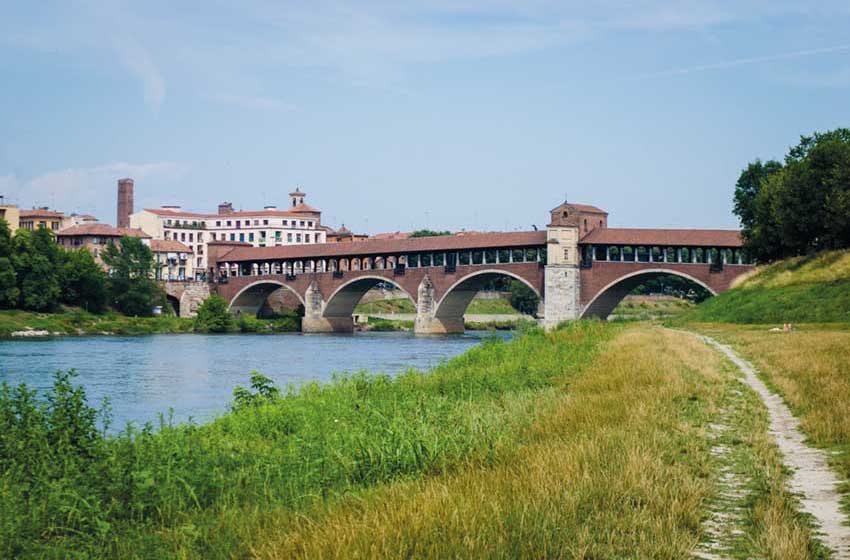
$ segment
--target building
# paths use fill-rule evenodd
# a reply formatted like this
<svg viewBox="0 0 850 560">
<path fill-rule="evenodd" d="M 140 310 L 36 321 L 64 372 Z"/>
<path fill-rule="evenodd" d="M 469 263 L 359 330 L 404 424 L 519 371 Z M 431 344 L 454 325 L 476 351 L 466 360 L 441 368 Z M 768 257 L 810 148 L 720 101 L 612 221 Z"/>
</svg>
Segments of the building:
<svg viewBox="0 0 850 560">
<path fill-rule="evenodd" d="M 95 216 L 88 214 L 79 214 L 73 213 L 64 220 L 63 225 L 63 229 L 69 227 L 98 223 L 99 221 Z"/>
<path fill-rule="evenodd" d="M 352 232 L 343 224 L 338 230 L 334 230 L 331 228 L 325 228 L 326 232 L 325 238 L 328 243 L 346 243 L 365 240 L 369 238 L 369 236 L 365 234 L 357 234 Z"/>
<path fill-rule="evenodd" d="M 327 232 L 321 225 L 321 212 L 305 203 L 306 193 L 297 189 L 290 194 L 290 205 L 285 211 L 273 206 L 266 206 L 263 210 L 249 211 L 235 211 L 231 202 L 220 203 L 217 213 L 198 213 L 185 211 L 179 206 L 163 206 L 157 209 L 144 209 L 130 216 L 131 227 L 140 229 L 156 240 L 176 240 L 186 245 L 193 260 L 193 269 L 200 276 L 207 267 L 208 243 L 221 241 L 246 243 L 256 247 L 325 243 Z"/>
<path fill-rule="evenodd" d="M 153 239 L 150 243 L 150 247 L 153 253 L 155 262 L 155 279 L 166 281 L 184 281 L 194 277 L 194 263 L 190 248 L 186 245 L 176 240 L 163 240 Z"/>
<path fill-rule="evenodd" d="M 134 210 L 134 181 L 130 178 L 118 179 L 117 219 L 116 224 L 118 228 L 130 228 L 130 217 Z"/>
<path fill-rule="evenodd" d="M 4 220 L 8 225 L 10 232 L 14 233 L 20 226 L 20 211 L 17 206 L 14 205 L 0 204 L 0 219 Z"/>
<path fill-rule="evenodd" d="M 151 237 L 141 230 L 128 228 L 116 228 L 107 224 L 94 223 L 65 228 L 57 233 L 57 243 L 64 248 L 71 250 L 85 248 L 89 250 L 100 265 L 104 266 L 102 259 L 102 251 L 110 244 L 120 243 L 121 237 L 125 236 L 141 238 L 149 246 Z"/>
<path fill-rule="evenodd" d="M 50 210 L 46 207 L 41 207 L 28 210 L 22 209 L 19 213 L 20 228 L 32 231 L 36 230 L 42 227 L 57 232 L 65 227 L 69 223 L 63 212 Z"/>
</svg>

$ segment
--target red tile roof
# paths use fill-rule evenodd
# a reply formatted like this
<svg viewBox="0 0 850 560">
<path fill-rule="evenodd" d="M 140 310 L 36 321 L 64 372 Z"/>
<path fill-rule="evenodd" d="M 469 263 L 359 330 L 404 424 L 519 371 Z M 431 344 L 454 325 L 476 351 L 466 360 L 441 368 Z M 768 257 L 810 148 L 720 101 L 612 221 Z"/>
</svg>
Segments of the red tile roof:
<svg viewBox="0 0 850 560">
<path fill-rule="evenodd" d="M 280 217 L 303 218 L 303 213 L 321 213 L 317 210 L 303 205 L 310 210 L 296 211 L 297 207 L 291 211 L 271 210 L 243 211 L 236 211 L 225 214 L 212 213 L 208 214 L 164 209 L 143 209 L 146 211 L 161 216 L 185 218 L 215 219 L 219 220 L 235 218 L 256 217 Z"/>
<path fill-rule="evenodd" d="M 355 241 L 350 243 L 333 243 L 294 245 L 263 248 L 255 247 L 237 247 L 218 260 L 230 262 L 245 261 L 358 256 L 407 253 L 425 251 L 451 251 L 465 249 L 482 249 L 541 246 L 545 244 L 547 235 L 546 231 L 470 234 L 459 236 L 440 236 L 405 239 L 387 239 Z"/>
<path fill-rule="evenodd" d="M 576 211 L 588 213 L 592 213 L 603 214 L 607 215 L 607 212 L 597 207 L 592 205 L 582 204 L 576 203 L 566 202 L 549 211 L 553 212 L 565 206 L 569 207 Z"/>
<path fill-rule="evenodd" d="M 147 234 L 140 229 L 128 228 L 116 228 L 108 224 L 95 223 L 91 224 L 83 224 L 60 230 L 57 234 L 58 237 L 73 237 L 88 236 L 111 237 L 120 237 L 125 236 L 143 238 L 149 239 L 151 236 Z"/>
<path fill-rule="evenodd" d="M 20 218 L 64 218 L 64 213 L 60 211 L 55 211 L 40 209 L 32 209 L 28 210 L 22 209 L 19 211 Z"/>
<path fill-rule="evenodd" d="M 609 244 L 661 246 L 742 247 L 742 239 L 739 231 L 731 230 L 666 229 L 605 228 L 596 228 L 581 238 L 580 243 L 585 244 Z"/>
<path fill-rule="evenodd" d="M 164 252 L 187 253 L 191 252 L 190 248 L 184 244 L 176 240 L 162 240 L 152 239 L 150 245 L 152 252 Z"/>
<path fill-rule="evenodd" d="M 320 213 L 319 210 L 305 203 L 300 203 L 291 209 L 290 212 L 295 213 Z"/>
</svg>

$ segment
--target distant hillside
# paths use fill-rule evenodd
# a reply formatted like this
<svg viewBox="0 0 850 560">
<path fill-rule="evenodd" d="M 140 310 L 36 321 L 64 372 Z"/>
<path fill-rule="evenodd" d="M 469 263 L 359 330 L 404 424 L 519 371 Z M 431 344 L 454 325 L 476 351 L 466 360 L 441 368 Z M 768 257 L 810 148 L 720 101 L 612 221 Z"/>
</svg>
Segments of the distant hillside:
<svg viewBox="0 0 850 560">
<path fill-rule="evenodd" d="M 850 251 L 835 251 L 820 254 L 814 257 L 802 257 L 785 260 L 759 269 L 753 274 L 740 280 L 733 289 L 706 301 L 682 316 L 687 321 L 750 323 L 817 322 L 850 322 Z"/>
</svg>

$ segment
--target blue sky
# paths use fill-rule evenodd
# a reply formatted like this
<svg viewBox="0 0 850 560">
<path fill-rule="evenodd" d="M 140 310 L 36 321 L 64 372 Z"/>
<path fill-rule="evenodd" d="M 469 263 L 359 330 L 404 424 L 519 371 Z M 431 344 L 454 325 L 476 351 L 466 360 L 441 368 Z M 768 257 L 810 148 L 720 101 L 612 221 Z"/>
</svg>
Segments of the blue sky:
<svg viewBox="0 0 850 560">
<path fill-rule="evenodd" d="M 374 232 L 417 228 L 522 229 L 545 222 L 548 210 L 564 199 L 596 204 L 610 211 L 612 227 L 736 227 L 730 200 L 739 170 L 753 158 L 779 158 L 800 135 L 850 124 L 850 2 L 765 0 L 660 2 L 656 0 L 574 2 L 461 0 L 332 2 L 215 1 L 189 2 L 146 1 L 0 2 L 0 193 L 22 206 L 47 205 L 115 221 L 115 180 L 126 175 L 136 178 L 136 207 L 173 203 L 204 212 L 225 199 L 244 209 L 286 203 L 286 194 L 298 184 L 324 213 L 324 222 Z"/>
</svg>

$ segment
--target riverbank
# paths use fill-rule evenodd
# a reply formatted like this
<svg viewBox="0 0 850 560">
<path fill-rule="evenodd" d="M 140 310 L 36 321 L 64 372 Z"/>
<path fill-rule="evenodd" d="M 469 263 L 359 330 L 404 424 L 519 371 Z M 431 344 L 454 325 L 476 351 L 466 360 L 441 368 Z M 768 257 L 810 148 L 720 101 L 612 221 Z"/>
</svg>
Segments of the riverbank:
<svg viewBox="0 0 850 560">
<path fill-rule="evenodd" d="M 27 557 L 55 556 L 227 558 L 238 557 L 553 557 L 582 555 L 597 557 L 686 557 L 710 540 L 736 549 L 735 557 L 824 557 L 805 519 L 796 512 L 795 499 L 784 490 L 785 475 L 767 434 L 765 412 L 756 396 L 738 381 L 721 356 L 691 336 L 650 326 L 579 322 L 548 333 L 532 327 L 510 342 L 491 340 L 427 373 L 411 371 L 394 378 L 364 373 L 278 392 L 265 378 L 255 376 L 252 389 L 237 391 L 236 410 L 206 425 L 172 425 L 105 438 L 95 424 L 96 415 L 79 406 L 81 396 L 61 378 L 53 401 L 40 407 L 23 394 L 3 393 L 0 409 L 24 412 L 0 415 L 0 489 L 0 555 Z M 714 534 L 708 521 L 726 508 L 718 506 L 725 466 L 747 473 L 736 508 L 745 508 L 742 516 L 731 521 L 734 538 Z M 729 457 L 714 454 L 716 436 L 735 448 Z M 57 413 L 72 420 L 51 424 Z"/>
<path fill-rule="evenodd" d="M 193 320 L 170 316 L 148 317 L 130 317 L 114 312 L 107 312 L 100 314 L 93 314 L 80 309 L 64 308 L 54 313 L 41 313 L 13 310 L 0 310 L 0 338 L 43 336 L 123 335 L 169 334 L 193 332 Z"/>
<path fill-rule="evenodd" d="M 166 315 L 155 317 L 131 317 L 114 312 L 95 314 L 78 309 L 63 308 L 53 313 L 41 313 L 13 310 L 0 310 L 0 338 L 20 339 L 25 338 L 38 338 L 50 336 L 89 336 L 93 335 L 114 336 L 133 336 L 163 334 L 184 334 L 194 332 L 195 324 L 193 319 Z M 232 332 L 251 333 L 280 333 L 300 331 L 300 317 L 293 313 L 261 320 L 251 316 L 241 316 L 235 320 Z"/>
</svg>

